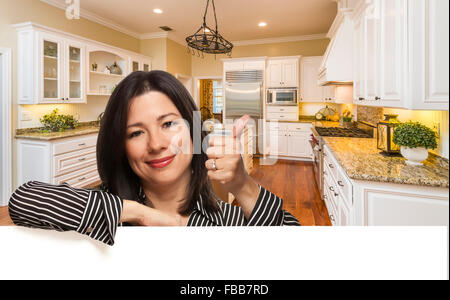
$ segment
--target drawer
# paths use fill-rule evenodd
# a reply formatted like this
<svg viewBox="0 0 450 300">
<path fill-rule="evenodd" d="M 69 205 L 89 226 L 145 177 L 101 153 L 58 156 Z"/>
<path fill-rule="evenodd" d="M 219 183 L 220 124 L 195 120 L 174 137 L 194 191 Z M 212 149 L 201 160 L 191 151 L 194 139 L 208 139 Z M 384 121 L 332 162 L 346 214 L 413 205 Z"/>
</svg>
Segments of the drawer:
<svg viewBox="0 0 450 300">
<path fill-rule="evenodd" d="M 54 143 L 53 146 L 53 151 L 54 155 L 58 155 L 60 154 L 87 148 L 96 146 L 98 134 L 94 134 L 94 135 L 85 136 L 81 138 L 72 139 L 68 139 L 63 141 Z"/>
<path fill-rule="evenodd" d="M 267 122 L 268 126 L 269 126 L 269 130 L 274 131 L 287 131 L 288 129 L 288 125 L 287 123 L 273 122 Z"/>
<path fill-rule="evenodd" d="M 343 199 L 348 207 L 352 207 L 353 203 L 353 188 L 352 184 L 344 172 L 339 167 L 337 174 L 337 184 L 340 190 L 340 194 L 341 194 Z"/>
<path fill-rule="evenodd" d="M 293 113 L 297 114 L 298 110 L 297 106 L 267 106 L 267 113 Z"/>
<path fill-rule="evenodd" d="M 54 176 L 59 176 L 67 173 L 72 172 L 85 167 L 89 165 L 96 164 L 96 147 L 92 147 L 84 149 L 54 156 L 53 163 L 54 172 Z"/>
<path fill-rule="evenodd" d="M 285 120 L 294 121 L 298 120 L 298 114 L 296 113 L 268 113 L 267 115 L 267 119 L 270 120 Z"/>
<path fill-rule="evenodd" d="M 324 147 L 324 164 L 327 169 L 328 167 L 328 169 L 330 173 L 337 182 L 338 175 L 337 177 L 338 169 L 339 165 L 337 163 L 334 158 L 331 154 L 327 147 Z"/>
<path fill-rule="evenodd" d="M 308 123 L 299 123 L 297 124 L 288 124 L 288 130 L 291 131 L 302 131 L 310 134 L 311 132 L 312 124 Z"/>
<path fill-rule="evenodd" d="M 93 183 L 100 180 L 100 178 L 97 169 L 97 165 L 95 164 L 82 169 L 62 176 L 55 177 L 53 180 L 54 184 L 61 184 L 66 181 L 70 186 L 77 187 L 83 187 Z"/>
<path fill-rule="evenodd" d="M 293 136 L 302 137 L 306 139 L 309 139 L 310 138 L 310 134 L 308 132 L 300 131 L 289 131 L 289 136 Z M 308 146 L 309 147 L 310 147 L 309 143 Z"/>
</svg>

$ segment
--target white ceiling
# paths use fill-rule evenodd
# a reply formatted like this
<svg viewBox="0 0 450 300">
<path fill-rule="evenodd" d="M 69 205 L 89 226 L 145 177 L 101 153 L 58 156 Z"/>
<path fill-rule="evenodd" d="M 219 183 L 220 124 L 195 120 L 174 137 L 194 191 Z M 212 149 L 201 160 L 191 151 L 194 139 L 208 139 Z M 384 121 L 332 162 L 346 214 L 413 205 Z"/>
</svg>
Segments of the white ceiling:
<svg viewBox="0 0 450 300">
<path fill-rule="evenodd" d="M 314 35 L 327 33 L 337 13 L 337 5 L 336 0 L 215 0 L 219 32 L 222 36 L 231 41 L 242 41 L 273 38 Z M 174 31 L 170 34 L 180 40 L 184 40 L 186 36 L 193 34 L 201 27 L 207 0 L 80 0 L 82 14 L 94 16 L 101 20 L 136 36 L 143 36 L 152 33 L 163 32 L 158 26 L 170 26 Z M 212 8 L 210 3 L 207 20 L 207 25 L 214 29 L 214 20 Z M 153 13 L 154 8 L 161 8 L 165 12 L 160 15 Z M 266 22 L 267 26 L 263 28 L 258 27 L 258 23 L 262 21 Z M 58 0 L 41 0 L 55 5 Z"/>
</svg>

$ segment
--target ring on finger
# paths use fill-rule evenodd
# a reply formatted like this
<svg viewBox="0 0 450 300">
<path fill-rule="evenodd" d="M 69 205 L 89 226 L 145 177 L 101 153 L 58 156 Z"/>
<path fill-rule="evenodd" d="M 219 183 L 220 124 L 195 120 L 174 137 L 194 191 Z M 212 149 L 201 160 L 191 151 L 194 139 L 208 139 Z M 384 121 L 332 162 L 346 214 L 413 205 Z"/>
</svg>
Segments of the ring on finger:
<svg viewBox="0 0 450 300">
<path fill-rule="evenodd" d="M 217 170 L 216 163 L 215 159 L 213 159 L 211 165 L 212 170 L 216 171 Z"/>
</svg>

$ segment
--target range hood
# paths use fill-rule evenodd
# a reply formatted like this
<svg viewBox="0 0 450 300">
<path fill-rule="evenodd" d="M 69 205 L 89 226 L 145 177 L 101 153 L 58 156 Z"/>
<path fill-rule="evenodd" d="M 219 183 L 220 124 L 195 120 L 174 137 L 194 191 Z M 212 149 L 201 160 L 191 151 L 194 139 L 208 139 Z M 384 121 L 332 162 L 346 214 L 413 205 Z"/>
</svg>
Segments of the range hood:
<svg viewBox="0 0 450 300">
<path fill-rule="evenodd" d="M 350 12 L 340 12 L 337 16 L 327 36 L 331 40 L 323 58 L 319 71 L 318 83 L 320 86 L 333 85 L 349 85 L 353 84 L 353 33 L 353 24 L 350 18 Z"/>
</svg>

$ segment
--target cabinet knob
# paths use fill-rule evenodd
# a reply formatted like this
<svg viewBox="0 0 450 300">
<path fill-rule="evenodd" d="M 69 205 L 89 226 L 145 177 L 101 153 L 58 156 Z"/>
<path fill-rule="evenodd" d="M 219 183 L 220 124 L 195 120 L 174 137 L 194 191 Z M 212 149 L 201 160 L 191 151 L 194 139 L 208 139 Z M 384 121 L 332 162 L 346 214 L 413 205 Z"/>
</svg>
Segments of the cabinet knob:
<svg viewBox="0 0 450 300">
<path fill-rule="evenodd" d="M 330 185 L 329 189 L 334 192 L 334 188 L 331 186 Z"/>
<path fill-rule="evenodd" d="M 376 95 L 375 100 L 381 100 L 381 98 L 377 96 Z"/>
<path fill-rule="evenodd" d="M 362 101 L 366 99 L 362 97 L 360 97 L 359 96 L 358 100 Z"/>
</svg>

